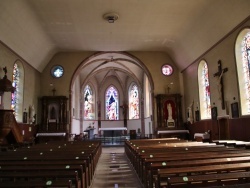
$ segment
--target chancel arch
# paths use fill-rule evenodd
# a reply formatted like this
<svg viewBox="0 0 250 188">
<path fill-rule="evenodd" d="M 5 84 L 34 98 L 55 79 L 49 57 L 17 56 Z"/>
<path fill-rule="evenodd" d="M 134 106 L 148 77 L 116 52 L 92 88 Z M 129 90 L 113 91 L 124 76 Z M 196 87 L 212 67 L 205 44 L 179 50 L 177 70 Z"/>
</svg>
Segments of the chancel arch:
<svg viewBox="0 0 250 188">
<path fill-rule="evenodd" d="M 75 97 L 71 97 L 71 109 L 80 109 L 82 118 L 77 119 L 72 117 L 70 128 L 72 133 L 82 132 L 90 126 L 95 128 L 95 133 L 98 134 L 99 128 L 112 127 L 125 127 L 129 130 L 139 130 L 147 134 L 151 132 L 152 134 L 153 126 L 152 117 L 154 113 L 153 102 L 154 97 L 152 92 L 154 87 L 151 75 L 149 71 L 141 61 L 135 57 L 125 52 L 100 52 L 85 59 L 78 67 L 75 71 L 75 74 L 72 76 L 70 92 L 72 94 L 79 91 L 75 87 L 81 87 L 81 102 Z M 87 93 L 91 93 L 92 90 L 93 96 L 94 114 L 91 119 L 84 116 L 86 107 L 84 105 Z M 137 115 L 132 119 L 129 118 L 129 92 L 131 89 L 136 92 L 136 107 L 134 113 Z M 111 107 L 115 108 L 114 113 L 110 113 Z M 111 105 L 114 100 L 115 106 Z M 76 105 L 81 105 L 81 107 L 76 107 Z"/>
<path fill-rule="evenodd" d="M 198 77 L 199 95 L 199 102 L 201 119 L 211 119 L 211 109 L 210 90 L 209 77 L 209 73 L 207 64 L 205 60 L 201 60 L 198 66 Z"/>
<path fill-rule="evenodd" d="M 240 96 L 240 100 L 241 114 L 244 115 L 249 115 L 250 113 L 250 28 L 245 28 L 238 34 L 237 39 L 235 45 L 235 52 L 238 77 L 238 83 Z"/>
</svg>

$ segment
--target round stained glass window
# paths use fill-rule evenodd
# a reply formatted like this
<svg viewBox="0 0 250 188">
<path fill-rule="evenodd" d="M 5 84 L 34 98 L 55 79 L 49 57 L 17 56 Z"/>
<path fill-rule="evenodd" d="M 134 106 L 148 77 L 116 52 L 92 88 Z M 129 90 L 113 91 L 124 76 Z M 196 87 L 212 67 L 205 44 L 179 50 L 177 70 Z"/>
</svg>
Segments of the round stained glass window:
<svg viewBox="0 0 250 188">
<path fill-rule="evenodd" d="M 51 75 L 56 78 L 59 78 L 63 76 L 64 72 L 64 70 L 62 66 L 57 65 L 55 66 L 51 69 Z"/>
<path fill-rule="evenodd" d="M 168 76 L 172 75 L 173 71 L 173 67 L 170 65 L 166 65 L 168 64 L 164 65 L 163 65 L 161 69 L 163 75 Z"/>
</svg>

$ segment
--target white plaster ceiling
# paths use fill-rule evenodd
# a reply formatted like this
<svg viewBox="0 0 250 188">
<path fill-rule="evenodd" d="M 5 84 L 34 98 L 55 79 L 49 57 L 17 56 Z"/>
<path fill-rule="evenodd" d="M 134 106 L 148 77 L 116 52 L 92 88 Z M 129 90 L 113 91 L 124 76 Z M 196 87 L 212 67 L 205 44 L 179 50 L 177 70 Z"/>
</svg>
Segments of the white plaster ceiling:
<svg viewBox="0 0 250 188">
<path fill-rule="evenodd" d="M 237 25 L 250 15 L 250 0 L 0 0 L 0 39 L 14 51 L 39 71 L 42 72 L 46 65 L 56 52 L 65 51 L 163 51 L 169 54 L 181 71 L 228 33 Z M 111 24 L 103 19 L 103 15 L 109 12 L 115 12 L 119 15 L 119 19 L 115 23 Z"/>
</svg>

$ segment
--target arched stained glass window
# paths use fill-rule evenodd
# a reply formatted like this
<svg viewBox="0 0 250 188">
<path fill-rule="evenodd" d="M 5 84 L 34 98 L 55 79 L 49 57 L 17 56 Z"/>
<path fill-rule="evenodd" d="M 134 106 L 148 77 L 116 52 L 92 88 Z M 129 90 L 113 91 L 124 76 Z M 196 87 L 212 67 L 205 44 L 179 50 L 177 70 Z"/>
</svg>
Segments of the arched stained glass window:
<svg viewBox="0 0 250 188">
<path fill-rule="evenodd" d="M 129 119 L 139 119 L 139 94 L 137 85 L 133 84 L 131 88 L 130 86 L 129 95 Z"/>
<path fill-rule="evenodd" d="M 107 89 L 106 94 L 106 102 L 105 100 L 106 106 L 106 119 L 109 120 L 118 120 L 119 118 L 119 97 L 117 89 L 113 86 L 111 86 Z"/>
<path fill-rule="evenodd" d="M 249 115 L 250 113 L 250 29 L 246 28 L 241 31 L 238 36 L 236 42 L 235 51 L 237 67 L 238 77 L 239 86 L 241 107 L 241 111 L 242 115 Z"/>
<path fill-rule="evenodd" d="M 90 120 L 95 119 L 95 110 L 94 99 L 93 92 L 90 86 L 88 84 L 84 89 L 84 119 L 86 120 Z"/>
<path fill-rule="evenodd" d="M 198 76 L 199 88 L 200 106 L 201 119 L 211 119 L 211 109 L 210 92 L 210 86 L 209 81 L 208 68 L 207 63 L 203 60 L 202 60 L 199 65 L 198 70 Z"/>
<path fill-rule="evenodd" d="M 16 62 L 15 64 L 14 62 L 12 77 L 12 86 L 15 87 L 15 92 L 11 94 L 11 108 L 14 112 L 15 117 L 18 122 L 21 122 L 22 120 L 22 112 L 23 94 L 23 68 L 21 63 L 20 62 Z"/>
<path fill-rule="evenodd" d="M 14 115 L 17 116 L 18 102 L 18 94 L 19 88 L 20 72 L 17 64 L 15 62 L 13 69 L 13 77 L 12 75 L 13 79 L 12 77 L 13 80 L 12 85 L 15 89 L 15 93 L 14 91 L 11 95 L 11 108 L 14 112 Z"/>
</svg>

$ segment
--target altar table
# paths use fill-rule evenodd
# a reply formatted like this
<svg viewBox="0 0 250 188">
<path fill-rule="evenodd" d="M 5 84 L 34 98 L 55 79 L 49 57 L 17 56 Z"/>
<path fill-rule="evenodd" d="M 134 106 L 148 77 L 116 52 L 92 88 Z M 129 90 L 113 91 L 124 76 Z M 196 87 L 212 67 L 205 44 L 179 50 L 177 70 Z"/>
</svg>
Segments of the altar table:
<svg viewBox="0 0 250 188">
<path fill-rule="evenodd" d="M 162 138 L 175 137 L 183 139 L 189 139 L 189 130 L 159 130 L 157 131 L 158 137 L 158 138 Z"/>
</svg>

